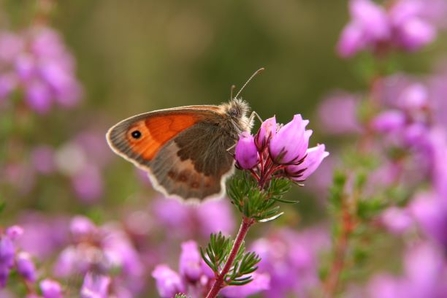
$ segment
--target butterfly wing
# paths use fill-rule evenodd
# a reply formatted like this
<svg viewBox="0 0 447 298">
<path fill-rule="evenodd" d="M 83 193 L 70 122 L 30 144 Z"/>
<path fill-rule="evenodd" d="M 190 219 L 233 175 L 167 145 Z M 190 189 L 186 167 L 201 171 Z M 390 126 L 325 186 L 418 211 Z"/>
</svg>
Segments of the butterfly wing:
<svg viewBox="0 0 447 298">
<path fill-rule="evenodd" d="M 226 178 L 233 173 L 233 158 L 227 149 L 233 146 L 236 141 L 235 137 L 230 133 L 221 127 L 207 122 L 200 122 L 189 129 L 184 131 L 165 145 L 159 152 L 151 163 L 150 172 L 150 178 L 156 188 L 169 196 L 177 196 L 187 200 L 196 199 L 201 201 L 209 197 L 220 197 L 224 195 Z"/>
<path fill-rule="evenodd" d="M 226 150 L 235 144 L 235 136 L 227 131 L 221 124 L 225 117 L 219 110 L 218 106 L 203 106 L 178 109 L 161 110 L 138 115 L 122 121 L 111 128 L 107 134 L 107 140 L 114 151 L 121 156 L 148 171 L 151 180 L 155 188 L 169 196 L 176 196 L 186 199 L 202 199 L 212 196 L 221 196 L 224 191 L 224 180 L 232 171 L 233 160 Z"/>
</svg>

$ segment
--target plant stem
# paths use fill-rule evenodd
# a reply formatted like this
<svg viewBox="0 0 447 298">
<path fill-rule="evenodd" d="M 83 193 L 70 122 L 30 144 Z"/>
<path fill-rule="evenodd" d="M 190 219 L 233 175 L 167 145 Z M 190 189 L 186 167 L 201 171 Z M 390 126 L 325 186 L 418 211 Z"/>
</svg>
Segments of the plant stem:
<svg viewBox="0 0 447 298">
<path fill-rule="evenodd" d="M 255 222 L 255 220 L 251 218 L 244 217 L 241 223 L 240 227 L 229 256 L 222 270 L 217 277 L 212 287 L 205 298 L 216 298 L 220 290 L 224 287 L 225 277 L 231 268 L 239 250 L 247 234 L 249 229 Z"/>
<path fill-rule="evenodd" d="M 349 207 L 346 201 L 346 198 L 343 198 L 342 212 L 341 221 L 341 231 L 338 239 L 336 239 L 334 246 L 334 255 L 333 260 L 328 277 L 327 278 L 324 287 L 324 297 L 328 298 L 335 297 L 339 283 L 341 274 L 345 266 L 345 260 L 347 252 L 349 248 L 349 240 L 353 231 L 355 227 L 354 219 L 350 212 Z"/>
</svg>

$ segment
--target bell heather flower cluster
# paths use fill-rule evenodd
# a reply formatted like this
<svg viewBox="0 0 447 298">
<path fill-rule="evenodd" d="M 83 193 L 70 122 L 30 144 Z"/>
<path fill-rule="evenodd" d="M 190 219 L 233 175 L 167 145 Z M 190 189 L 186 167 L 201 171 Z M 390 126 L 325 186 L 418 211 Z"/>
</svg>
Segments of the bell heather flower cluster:
<svg viewBox="0 0 447 298">
<path fill-rule="evenodd" d="M 0 295 L 2 295 L 2 291 L 7 285 L 9 279 L 13 272 L 16 272 L 18 276 L 29 289 L 33 289 L 34 285 L 38 279 L 38 272 L 32 257 L 31 254 L 20 249 L 16 242 L 24 233 L 23 229 L 19 226 L 11 226 L 0 232 Z M 26 297 L 41 298 L 62 298 L 62 288 L 60 284 L 53 280 L 47 278 L 39 281 L 39 288 L 42 295 L 37 295 L 37 292 Z"/>
<path fill-rule="evenodd" d="M 432 43 L 436 38 L 439 27 L 439 16 L 447 11 L 447 4 L 442 1 L 436 0 L 404 0 L 390 1 L 390 5 L 381 5 L 371 0 L 350 0 L 349 5 L 351 20 L 345 27 L 342 32 L 337 48 L 339 55 L 346 58 L 350 57 L 361 51 L 370 51 L 375 54 L 383 54 L 392 49 L 398 49 L 404 51 L 415 51 L 428 44 Z M 433 11 L 434 6 L 438 8 Z"/>
<path fill-rule="evenodd" d="M 54 104 L 67 108 L 71 108 L 77 105 L 82 95 L 82 88 L 75 75 L 75 61 L 65 46 L 60 35 L 53 29 L 43 26 L 35 26 L 18 33 L 4 31 L 0 33 L 0 104 L 4 106 L 4 101 L 16 93 L 23 93 L 26 104 L 31 109 L 41 114 L 48 113 Z"/>
<path fill-rule="evenodd" d="M 330 201 L 334 216 L 334 259 L 324 283 L 324 292 L 329 296 L 341 293 L 356 297 L 442 297 L 446 294 L 447 250 L 447 205 L 445 200 L 447 193 L 447 171 L 445 166 L 447 159 L 447 124 L 445 115 L 447 111 L 446 66 L 442 63 L 438 64 L 434 73 L 425 75 L 413 75 L 401 73 L 384 74 L 382 55 L 392 48 L 407 51 L 415 51 L 430 43 L 434 42 L 438 31 L 445 28 L 447 1 L 434 1 L 403 0 L 389 1 L 385 7 L 368 0 L 352 0 L 350 4 L 352 20 L 345 28 L 338 45 L 339 54 L 344 57 L 350 57 L 360 51 L 370 51 L 376 63 L 369 70 L 369 81 L 365 83 L 371 88 L 363 93 L 351 94 L 344 91 L 342 99 L 333 97 L 328 99 L 346 103 L 356 99 L 356 109 L 350 109 L 350 127 L 360 127 L 354 132 L 359 140 L 357 151 L 351 151 L 351 156 L 342 158 L 334 162 L 342 165 L 341 174 L 335 176 Z M 400 254 L 403 270 L 399 274 L 381 273 L 372 276 L 366 288 L 350 287 L 339 279 L 341 272 L 345 277 L 355 273 L 355 258 L 350 257 L 349 251 L 361 251 L 367 255 L 382 254 L 361 246 L 360 242 L 375 240 L 379 232 L 389 232 L 385 237 L 400 238 L 402 249 Z M 330 119 L 335 126 L 343 128 L 334 132 L 339 140 L 342 133 L 352 133 L 344 119 L 329 118 L 326 110 L 330 103 L 325 102 L 321 104 L 320 116 Z M 331 114 L 338 114 L 338 109 L 345 108 L 343 104 L 333 109 Z"/>
<path fill-rule="evenodd" d="M 132 297 L 141 291 L 143 285 L 144 267 L 138 253 L 133 246 L 126 234 L 118 224 L 110 223 L 99 227 L 87 218 L 82 216 L 78 216 L 73 218 L 70 225 L 70 229 L 73 240 L 71 245 L 67 246 L 60 254 L 54 266 L 54 274 L 60 278 L 68 278 L 79 275 L 85 276 L 84 284 L 85 292 L 93 291 L 95 289 L 104 297 L 114 294 L 120 297 Z"/>
<path fill-rule="evenodd" d="M 284 125 L 277 123 L 275 117 L 270 118 L 262 122 L 261 126 L 258 132 L 253 136 L 247 133 L 243 133 L 236 144 L 235 151 L 236 166 L 241 169 L 248 170 L 258 182 L 261 188 L 267 186 L 269 181 L 274 177 L 285 177 L 297 183 L 301 183 L 318 168 L 323 159 L 329 155 L 325 150 L 325 146 L 321 144 L 314 147 L 308 148 L 309 139 L 313 131 L 305 129 L 309 121 L 302 119 L 301 115 L 295 115 L 292 121 Z"/>
</svg>

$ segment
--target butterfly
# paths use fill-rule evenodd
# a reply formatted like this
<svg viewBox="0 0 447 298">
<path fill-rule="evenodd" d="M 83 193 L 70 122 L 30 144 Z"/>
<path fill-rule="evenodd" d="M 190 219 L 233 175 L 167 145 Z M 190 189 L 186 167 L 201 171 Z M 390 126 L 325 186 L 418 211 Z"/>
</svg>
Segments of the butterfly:
<svg viewBox="0 0 447 298">
<path fill-rule="evenodd" d="M 245 131 L 250 131 L 252 126 L 252 117 L 248 117 L 249 107 L 246 102 L 235 97 L 227 103 L 219 105 L 194 105 L 158 110 L 133 116 L 118 123 L 109 129 L 106 136 L 109 145 L 114 152 L 146 171 L 154 188 L 169 197 L 175 197 L 190 202 L 221 197 L 225 194 L 225 181 L 234 172 L 234 159 L 232 153 L 238 139 L 238 135 Z"/>
</svg>

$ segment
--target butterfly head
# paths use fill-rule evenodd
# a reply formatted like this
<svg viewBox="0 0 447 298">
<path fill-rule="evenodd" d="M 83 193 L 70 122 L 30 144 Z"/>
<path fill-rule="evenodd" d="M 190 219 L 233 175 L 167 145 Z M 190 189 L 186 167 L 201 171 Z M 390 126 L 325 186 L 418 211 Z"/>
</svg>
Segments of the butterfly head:
<svg viewBox="0 0 447 298">
<path fill-rule="evenodd" d="M 239 98 L 233 98 L 227 103 L 222 104 L 221 106 L 224 112 L 230 120 L 237 132 L 239 134 L 245 131 L 250 131 L 253 125 L 251 117 L 247 116 L 250 110 L 248 103 L 243 100 Z"/>
</svg>

